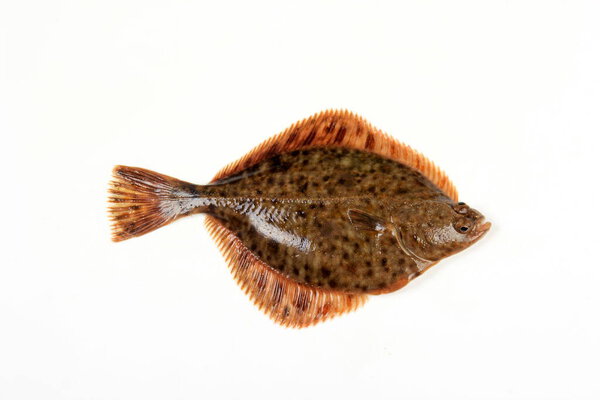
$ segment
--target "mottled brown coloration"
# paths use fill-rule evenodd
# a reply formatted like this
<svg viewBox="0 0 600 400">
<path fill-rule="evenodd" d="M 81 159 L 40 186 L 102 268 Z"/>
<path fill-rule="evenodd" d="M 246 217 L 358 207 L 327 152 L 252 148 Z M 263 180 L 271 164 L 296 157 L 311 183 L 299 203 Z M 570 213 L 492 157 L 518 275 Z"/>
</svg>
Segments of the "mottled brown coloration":
<svg viewBox="0 0 600 400">
<path fill-rule="evenodd" d="M 227 229 L 215 217 L 207 216 L 205 222 L 208 231 L 212 235 L 230 267 L 232 274 L 239 285 L 258 307 L 276 322 L 284 326 L 299 328 L 309 326 L 355 309 L 366 302 L 366 296 L 322 289 L 311 285 L 300 284 L 275 271 L 250 251 L 237 235 Z"/>
<path fill-rule="evenodd" d="M 333 289 L 351 293 L 368 293 L 385 289 L 419 274 L 419 267 L 398 245 L 393 230 L 385 229 L 385 225 L 404 208 L 427 199 L 452 203 L 438 188 L 413 169 L 371 153 L 343 148 L 312 148 L 276 155 L 238 173 L 222 179 L 200 189 L 215 207 L 210 214 L 216 217 L 265 263 L 295 281 L 328 289 Z M 383 221 L 379 230 L 361 229 L 356 218 L 352 218 L 352 210 L 359 210 L 364 215 L 375 215 Z"/>
<path fill-rule="evenodd" d="M 455 187 L 445 174 L 428 159 L 408 146 L 399 142 L 390 136 L 375 128 L 361 117 L 347 111 L 324 111 L 296 123 L 284 131 L 260 144 L 239 160 L 227 165 L 214 177 L 213 182 L 242 171 L 274 155 L 301 149 L 324 147 L 342 147 L 350 149 L 365 150 L 382 157 L 401 163 L 414 169 L 419 172 L 436 186 L 452 200 L 457 201 L 458 195 Z M 372 140 L 373 143 L 368 150 L 365 145 Z"/>
<path fill-rule="evenodd" d="M 222 170 L 208 186 L 195 185 L 149 171 L 130 167 L 117 167 L 111 189 L 112 215 L 115 241 L 144 234 L 189 213 L 207 213 L 207 225 L 229 262 L 235 277 L 256 303 L 277 322 L 287 326 L 306 326 L 353 309 L 365 302 L 365 295 L 385 293 L 399 289 L 443 258 L 464 249 L 479 239 L 489 228 L 480 213 L 457 201 L 456 190 L 444 174 L 427 159 L 372 127 L 362 119 L 346 112 L 325 112 L 297 123 L 281 134 L 259 146 L 245 157 Z"/>
</svg>

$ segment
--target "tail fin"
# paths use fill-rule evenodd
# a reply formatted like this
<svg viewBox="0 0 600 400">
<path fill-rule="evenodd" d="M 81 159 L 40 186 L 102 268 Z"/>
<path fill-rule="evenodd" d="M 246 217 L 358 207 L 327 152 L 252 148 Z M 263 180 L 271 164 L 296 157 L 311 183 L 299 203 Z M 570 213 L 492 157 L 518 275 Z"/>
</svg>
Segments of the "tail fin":
<svg viewBox="0 0 600 400">
<path fill-rule="evenodd" d="M 116 166 L 113 170 L 113 179 L 110 183 L 109 192 L 109 212 L 112 223 L 112 240 L 116 242 L 143 235 L 168 224 L 181 216 L 189 214 L 198 205 L 201 198 L 197 190 L 198 186 L 164 175 L 146 169 L 123 166 Z"/>
</svg>

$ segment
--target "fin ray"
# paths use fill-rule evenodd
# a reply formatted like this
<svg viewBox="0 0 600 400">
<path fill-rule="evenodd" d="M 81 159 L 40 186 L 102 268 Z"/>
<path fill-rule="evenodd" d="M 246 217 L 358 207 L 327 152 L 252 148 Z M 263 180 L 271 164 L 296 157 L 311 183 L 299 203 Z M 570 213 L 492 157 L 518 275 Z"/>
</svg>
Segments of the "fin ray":
<svg viewBox="0 0 600 400">
<path fill-rule="evenodd" d="M 109 190 L 109 215 L 112 222 L 112 240 L 116 242 L 143 235 L 168 224 L 180 217 L 189 213 L 192 207 L 194 194 L 189 192 L 185 188 L 195 186 L 186 182 L 142 168 L 122 166 L 116 166 L 113 170 L 113 179 L 110 183 Z"/>
<path fill-rule="evenodd" d="M 207 215 L 205 220 L 205 224 L 209 232 L 216 242 L 219 249 L 228 263 L 233 276 L 242 289 L 260 309 L 275 322 L 283 326 L 298 328 L 310 326 L 328 319 L 354 310 L 366 302 L 367 296 L 360 294 L 353 294 L 321 289 L 294 281 L 268 266 L 251 252 L 236 235 L 226 228 L 217 218 Z"/>
<path fill-rule="evenodd" d="M 240 159 L 228 165 L 219 171 L 212 181 L 213 182 L 226 178 L 276 154 L 302 149 L 320 147 L 343 147 L 366 151 L 394 160 L 415 169 L 421 173 L 437 186 L 440 190 L 454 201 L 458 200 L 457 190 L 445 173 L 423 155 L 376 128 L 359 116 L 346 110 L 329 110 L 314 115 L 301 121 L 297 122 L 279 134 L 268 139 L 256 147 Z"/>
</svg>

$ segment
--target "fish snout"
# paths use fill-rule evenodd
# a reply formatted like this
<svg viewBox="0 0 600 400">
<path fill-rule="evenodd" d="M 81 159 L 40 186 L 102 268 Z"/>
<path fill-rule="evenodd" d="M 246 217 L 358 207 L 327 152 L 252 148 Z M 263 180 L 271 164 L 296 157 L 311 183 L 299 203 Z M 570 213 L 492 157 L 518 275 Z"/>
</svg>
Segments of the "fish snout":
<svg viewBox="0 0 600 400">
<path fill-rule="evenodd" d="M 479 238 L 483 236 L 484 234 L 488 232 L 491 227 L 491 222 L 486 221 L 486 220 L 483 216 L 478 222 L 477 226 L 475 228 L 474 232 L 476 237 Z"/>
</svg>

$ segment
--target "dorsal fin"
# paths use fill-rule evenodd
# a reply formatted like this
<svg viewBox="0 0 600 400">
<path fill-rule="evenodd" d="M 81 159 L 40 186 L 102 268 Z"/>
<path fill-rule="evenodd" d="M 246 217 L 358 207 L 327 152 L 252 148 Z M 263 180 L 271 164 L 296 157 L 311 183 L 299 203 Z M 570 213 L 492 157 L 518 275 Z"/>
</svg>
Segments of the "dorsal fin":
<svg viewBox="0 0 600 400">
<path fill-rule="evenodd" d="M 296 282 L 270 267 L 253 254 L 234 233 L 229 230 L 214 217 L 206 215 L 205 224 L 209 232 L 214 239 L 229 265 L 232 274 L 238 283 L 258 307 L 274 321 L 281 325 L 296 328 L 306 327 L 353 310 L 362 305 L 368 297 L 363 294 L 353 294 L 323 289 Z"/>
<path fill-rule="evenodd" d="M 455 187 L 446 175 L 432 162 L 418 152 L 399 142 L 390 136 L 375 128 L 361 117 L 345 110 L 329 110 L 314 115 L 294 124 L 284 131 L 272 137 L 256 147 L 240 159 L 226 166 L 213 178 L 212 182 L 228 177 L 274 155 L 301 149 L 320 147 L 343 147 L 367 151 L 397 161 L 418 171 L 426 177 L 454 201 L 458 201 L 458 195 Z"/>
</svg>

